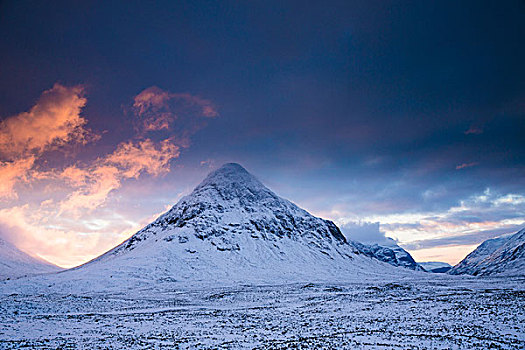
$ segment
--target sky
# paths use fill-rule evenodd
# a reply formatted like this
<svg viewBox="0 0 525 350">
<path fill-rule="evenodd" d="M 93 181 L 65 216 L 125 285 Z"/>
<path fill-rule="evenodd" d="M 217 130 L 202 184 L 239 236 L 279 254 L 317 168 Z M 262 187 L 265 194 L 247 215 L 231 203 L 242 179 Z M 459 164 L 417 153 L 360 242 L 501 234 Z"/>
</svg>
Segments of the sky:
<svg viewBox="0 0 525 350">
<path fill-rule="evenodd" d="M 24 251 L 64 267 L 76 266 L 112 248 L 176 203 L 214 169 L 227 162 L 238 162 L 276 192 L 314 214 L 335 221 L 348 238 L 378 244 L 393 239 L 420 261 L 457 262 L 484 240 L 525 227 L 525 5 L 524 1 L 311 1 L 186 1 L 109 1 L 105 2 L 59 1 L 48 2 L 0 1 L 0 235 Z"/>
</svg>

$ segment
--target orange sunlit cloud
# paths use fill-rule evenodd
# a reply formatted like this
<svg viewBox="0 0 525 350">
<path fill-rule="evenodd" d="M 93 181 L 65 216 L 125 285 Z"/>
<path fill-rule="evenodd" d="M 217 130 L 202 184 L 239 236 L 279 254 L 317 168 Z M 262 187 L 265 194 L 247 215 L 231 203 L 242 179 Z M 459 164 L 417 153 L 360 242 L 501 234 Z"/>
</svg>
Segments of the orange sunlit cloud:
<svg viewBox="0 0 525 350">
<path fill-rule="evenodd" d="M 18 196 L 14 190 L 15 184 L 20 181 L 26 181 L 28 172 L 33 166 L 35 158 L 29 155 L 28 157 L 15 160 L 12 161 L 0 162 L 0 199 L 10 199 L 15 198 Z"/>
<path fill-rule="evenodd" d="M 26 182 L 30 180 L 29 172 L 34 166 L 36 159 L 41 156 L 43 152 L 70 144 L 79 143 L 83 144 L 98 137 L 88 129 L 84 128 L 87 120 L 80 116 L 80 112 L 86 103 L 82 87 L 78 86 L 68 88 L 56 83 L 51 89 L 44 92 L 36 104 L 30 110 L 3 120 L 0 125 L 0 198 L 17 198 L 17 194 L 14 189 L 17 182 Z"/>
<path fill-rule="evenodd" d="M 85 127 L 87 120 L 80 115 L 80 111 L 85 105 L 87 100 L 83 95 L 83 87 L 77 86 L 68 88 L 56 83 L 53 88 L 44 92 L 34 107 L 28 111 L 6 119 L 0 125 L 0 154 L 11 160 L 16 159 L 29 153 L 39 154 L 50 148 L 60 146 L 72 142 L 86 143 L 91 133 Z"/>
<path fill-rule="evenodd" d="M 80 214 L 79 209 L 82 208 L 92 210 L 103 204 L 111 191 L 119 188 L 123 179 L 138 178 L 143 172 L 157 177 L 170 171 L 169 162 L 180 155 L 179 147 L 171 143 L 169 139 L 163 141 L 156 145 L 150 138 L 139 142 L 135 145 L 131 142 L 122 142 L 113 153 L 99 159 L 89 166 L 84 168 L 73 166 L 66 168 L 61 175 L 66 177 L 77 189 L 70 194 L 67 199 L 60 204 L 61 212 L 68 211 Z"/>
<path fill-rule="evenodd" d="M 172 93 L 162 90 L 157 87 L 149 87 L 135 97 L 132 110 L 137 117 L 137 123 L 136 128 L 140 135 L 152 131 L 169 130 L 176 131 L 176 138 L 172 137 L 172 141 L 176 144 L 186 148 L 189 144 L 189 137 L 202 128 L 205 124 L 204 120 L 218 116 L 217 109 L 211 101 L 185 93 Z"/>
<path fill-rule="evenodd" d="M 127 180 L 138 180 L 145 176 L 158 177 L 169 173 L 171 160 L 179 157 L 182 148 L 190 146 L 189 137 L 206 125 L 203 120 L 219 115 L 211 102 L 188 94 L 175 94 L 156 88 L 148 88 L 133 99 L 133 112 L 138 120 L 142 120 L 133 138 L 119 142 L 111 153 L 101 154 L 95 159 L 86 163 L 67 158 L 59 167 L 46 170 L 39 168 L 38 161 L 45 160 L 48 151 L 60 150 L 66 152 L 70 146 L 96 141 L 101 137 L 86 127 L 88 121 L 81 111 L 88 101 L 81 86 L 69 87 L 56 84 L 53 88 L 44 92 L 35 105 L 29 111 L 5 119 L 0 126 L 0 196 L 3 200 L 0 207 L 0 234 L 31 255 L 42 257 L 63 266 L 74 266 L 98 255 L 126 238 L 146 222 L 125 217 L 125 207 L 118 216 L 115 211 L 106 209 L 108 202 Z M 170 133 L 163 135 L 148 136 L 149 132 L 165 129 Z M 152 214 L 158 214 L 158 210 L 152 209 L 143 215 L 150 220 Z M 20 203 L 16 200 L 23 194 L 28 201 Z"/>
</svg>

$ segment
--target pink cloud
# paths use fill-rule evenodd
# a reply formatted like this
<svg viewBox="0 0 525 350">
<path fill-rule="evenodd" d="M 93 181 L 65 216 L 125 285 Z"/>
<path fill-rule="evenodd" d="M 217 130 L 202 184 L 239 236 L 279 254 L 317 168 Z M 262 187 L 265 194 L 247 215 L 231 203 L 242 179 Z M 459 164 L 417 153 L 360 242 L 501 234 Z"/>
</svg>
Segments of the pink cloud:
<svg viewBox="0 0 525 350">
<path fill-rule="evenodd" d="M 106 163 L 115 165 L 123 170 L 122 176 L 129 178 L 137 178 L 143 171 L 155 176 L 165 173 L 169 171 L 169 160 L 176 158 L 180 155 L 179 147 L 171 143 L 169 139 L 164 140 L 156 145 L 151 139 L 146 139 L 135 144 L 131 142 L 126 142 L 119 145 L 117 149 L 105 159 Z"/>
<path fill-rule="evenodd" d="M 188 146 L 190 136 L 206 125 L 203 120 L 219 116 L 217 110 L 211 101 L 186 93 L 172 93 L 161 89 L 157 87 L 150 87 L 143 91 L 134 98 L 133 111 L 137 118 L 137 128 L 140 134 L 144 134 L 151 131 L 170 130 L 173 142 L 184 147 Z"/>
<path fill-rule="evenodd" d="M 65 152 L 77 145 L 83 145 L 100 137 L 86 128 L 87 120 L 80 114 L 87 102 L 82 87 L 67 87 L 57 84 L 51 89 L 44 92 L 36 104 L 28 111 L 11 117 L 0 123 L 0 197 L 5 205 L 0 210 L 0 234 L 30 254 L 41 257 L 64 266 L 72 266 L 92 258 L 125 239 L 141 226 L 135 219 L 117 215 L 115 210 L 109 210 L 105 207 L 109 200 L 119 200 L 119 196 L 111 196 L 128 181 L 131 185 L 145 176 L 158 177 L 169 173 L 172 160 L 178 158 L 183 147 L 188 147 L 191 136 L 207 124 L 203 120 L 219 115 L 210 101 L 187 94 L 176 94 L 155 88 L 146 89 L 135 97 L 132 109 L 139 121 L 136 135 L 130 139 L 119 142 L 111 152 L 99 155 L 96 159 L 83 163 L 70 158 L 64 158 L 64 163 L 53 168 L 44 170 L 38 164 L 45 163 L 50 151 L 58 150 Z M 157 212 L 144 213 L 148 219 Z"/>
<path fill-rule="evenodd" d="M 72 267 L 96 257 L 122 241 L 142 227 L 146 223 L 152 220 L 152 216 L 147 215 L 144 219 L 149 221 L 130 222 L 113 220 L 112 224 L 100 230 L 86 230 L 86 222 L 79 220 L 74 221 L 78 225 L 46 225 L 46 218 L 50 214 L 45 211 L 39 211 L 29 205 L 24 205 L 0 210 L 0 235 L 22 250 L 33 256 L 42 258 L 63 267 Z M 152 215 L 157 216 L 158 212 Z"/>
<path fill-rule="evenodd" d="M 78 86 L 72 87 L 65 87 L 57 83 L 51 89 L 44 92 L 36 103 L 30 110 L 8 118 L 0 123 L 0 157 L 4 159 L 0 162 L 0 198 L 17 198 L 17 193 L 13 190 L 18 182 L 28 182 L 34 177 L 43 177 L 39 173 L 32 170 L 36 161 L 46 151 L 72 144 L 84 144 L 99 137 L 84 127 L 87 122 L 80 114 L 86 103 L 82 87 Z"/>
<path fill-rule="evenodd" d="M 34 157 L 28 157 L 17 160 L 5 162 L 0 162 L 0 199 L 9 199 L 18 198 L 17 194 L 14 190 L 16 183 L 20 181 L 27 181 L 27 174 L 33 166 L 35 159 Z"/>
<path fill-rule="evenodd" d="M 143 172 L 157 177 L 170 171 L 169 164 L 171 160 L 178 157 L 180 152 L 178 147 L 170 143 L 169 139 L 163 141 L 156 144 L 150 139 L 146 139 L 135 144 L 131 141 L 121 143 L 113 153 L 99 159 L 94 163 L 86 167 L 72 166 L 65 169 L 59 176 L 66 179 L 77 189 L 69 195 L 67 199 L 61 202 L 61 212 L 68 211 L 78 214 L 80 209 L 92 210 L 104 204 L 110 193 L 120 187 L 123 180 L 134 178 L 138 178 Z"/>
<path fill-rule="evenodd" d="M 80 186 L 88 181 L 89 173 L 85 169 L 81 169 L 76 166 L 69 166 L 63 170 L 59 176 L 60 177 L 64 180 L 71 185 L 76 186 Z"/>
<path fill-rule="evenodd" d="M 82 170 L 85 175 L 81 175 L 86 179 L 84 183 L 76 182 L 76 188 L 65 200 L 60 202 L 60 213 L 71 212 L 76 217 L 82 215 L 80 209 L 94 210 L 105 202 L 110 192 L 120 187 L 121 181 L 119 170 L 115 167 L 109 166 L 96 166 L 96 167 L 84 169 L 77 169 L 75 170 L 79 175 Z"/>
<path fill-rule="evenodd" d="M 456 170 L 465 169 L 463 168 L 473 167 L 479 164 L 476 162 L 471 162 L 469 163 L 463 163 L 459 165 L 456 166 Z"/>
<path fill-rule="evenodd" d="M 464 132 L 466 135 L 473 134 L 478 135 L 483 133 L 483 129 L 480 127 L 475 126 L 471 126 L 469 129 Z"/>
<path fill-rule="evenodd" d="M 171 97 L 169 92 L 160 89 L 160 88 L 154 86 L 144 90 L 135 97 L 133 106 L 136 110 L 136 113 L 140 115 L 144 114 L 146 111 L 152 108 L 159 109 L 165 106 L 167 102 Z"/>
<path fill-rule="evenodd" d="M 0 151 L 1 155 L 10 159 L 17 158 L 28 153 L 41 153 L 46 150 L 69 143 L 86 143 L 92 133 L 84 127 L 88 121 L 79 115 L 87 100 L 83 96 L 83 90 L 81 86 L 65 87 L 59 84 L 55 84 L 52 89 L 45 91 L 35 105 L 30 110 L 8 118 L 0 123 Z"/>
</svg>

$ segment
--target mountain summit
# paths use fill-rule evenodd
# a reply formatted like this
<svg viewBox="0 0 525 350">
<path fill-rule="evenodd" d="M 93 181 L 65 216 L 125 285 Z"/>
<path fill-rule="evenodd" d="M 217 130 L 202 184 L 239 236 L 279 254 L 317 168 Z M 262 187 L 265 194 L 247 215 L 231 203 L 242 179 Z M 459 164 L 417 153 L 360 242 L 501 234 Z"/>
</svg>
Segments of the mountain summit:
<svg viewBox="0 0 525 350">
<path fill-rule="evenodd" d="M 274 198 L 277 196 L 267 188 L 257 179 L 239 164 L 235 163 L 227 163 L 218 169 L 212 172 L 203 180 L 201 184 L 196 187 L 193 193 L 196 194 L 207 191 L 216 192 L 213 194 L 219 194 L 221 198 L 230 199 L 238 198 L 244 201 L 255 201 L 267 198 Z"/>
<path fill-rule="evenodd" d="M 77 269 L 86 274 L 121 276 L 131 275 L 146 279 L 195 280 L 210 280 L 223 279 L 246 280 L 260 279 L 269 280 L 286 280 L 330 278 L 354 278 L 360 274 L 381 274 L 394 268 L 362 255 L 353 245 L 348 242 L 334 223 L 314 216 L 289 201 L 278 196 L 266 187 L 239 164 L 229 163 L 211 173 L 188 196 L 184 197 L 167 212 L 115 248 Z"/>
</svg>

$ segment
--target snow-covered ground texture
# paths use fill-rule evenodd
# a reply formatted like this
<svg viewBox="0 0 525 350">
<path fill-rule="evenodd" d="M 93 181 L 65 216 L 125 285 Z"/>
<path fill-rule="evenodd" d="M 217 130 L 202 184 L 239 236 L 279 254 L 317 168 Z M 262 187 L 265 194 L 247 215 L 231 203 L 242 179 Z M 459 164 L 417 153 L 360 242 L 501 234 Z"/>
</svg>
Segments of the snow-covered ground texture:
<svg viewBox="0 0 525 350">
<path fill-rule="evenodd" d="M 60 271 L 62 269 L 57 266 L 51 264 L 41 259 L 34 258 L 23 252 L 13 245 L 0 237 L 0 280 L 10 278 L 16 278 L 30 275 Z"/>
<path fill-rule="evenodd" d="M 246 284 L 219 285 L 193 284 L 166 281 L 115 292 L 104 291 L 74 294 L 51 288 L 49 292 L 43 293 L 28 288 L 25 292 L 15 292 L 13 287 L 20 284 L 21 280 L 0 282 L 0 349 L 28 348 L 33 349 L 521 349 L 525 348 L 525 279 L 494 279 L 428 274 L 415 274 L 411 277 L 383 279 L 373 278 L 352 282 L 301 282 L 268 285 Z"/>
<path fill-rule="evenodd" d="M 355 241 L 349 242 L 361 253 L 394 266 L 404 267 L 412 270 L 421 271 L 426 271 L 413 258 L 408 252 L 399 246 L 392 239 L 392 243 L 388 245 L 370 244 L 365 244 Z"/>
<path fill-rule="evenodd" d="M 525 229 L 523 229 L 512 235 L 488 240 L 484 242 L 459 263 L 449 271 L 450 274 L 489 275 L 525 275 Z"/>
</svg>

